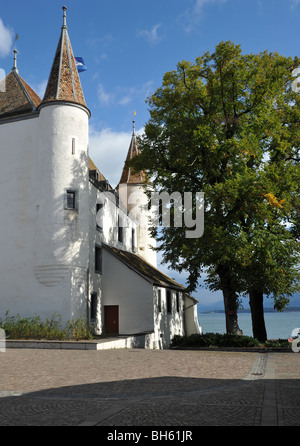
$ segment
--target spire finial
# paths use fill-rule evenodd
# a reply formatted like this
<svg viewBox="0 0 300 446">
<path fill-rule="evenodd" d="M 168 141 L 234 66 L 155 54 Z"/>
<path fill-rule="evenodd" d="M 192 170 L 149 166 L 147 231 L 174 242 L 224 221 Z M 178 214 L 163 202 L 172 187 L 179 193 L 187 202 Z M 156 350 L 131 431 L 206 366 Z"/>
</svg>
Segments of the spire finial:
<svg viewBox="0 0 300 446">
<path fill-rule="evenodd" d="M 133 122 L 133 136 L 135 136 L 135 120 L 131 121 Z M 136 116 L 136 111 L 134 111 L 134 116 Z"/>
<path fill-rule="evenodd" d="M 63 28 L 67 29 L 66 18 L 67 16 L 66 15 L 67 7 L 65 6 L 62 7 L 63 11 Z"/>
<path fill-rule="evenodd" d="M 19 36 L 17 33 L 15 36 L 15 41 L 14 48 L 13 53 L 14 51 L 14 61 L 13 70 L 17 72 L 18 74 L 17 63 L 17 56 L 18 52 L 16 48 L 17 45 L 16 44 L 19 38 Z"/>
<path fill-rule="evenodd" d="M 17 63 L 17 54 L 18 52 L 15 48 L 14 51 L 14 63 L 13 70 L 17 72 L 18 74 Z"/>
</svg>

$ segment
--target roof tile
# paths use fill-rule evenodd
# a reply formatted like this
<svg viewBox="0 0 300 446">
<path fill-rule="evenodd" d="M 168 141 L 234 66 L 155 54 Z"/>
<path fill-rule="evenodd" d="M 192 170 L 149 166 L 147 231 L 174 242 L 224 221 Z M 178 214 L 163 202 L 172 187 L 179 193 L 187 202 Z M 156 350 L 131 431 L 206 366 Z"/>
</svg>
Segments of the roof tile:
<svg viewBox="0 0 300 446">
<path fill-rule="evenodd" d="M 21 114 L 25 114 L 35 112 L 41 101 L 39 97 L 27 83 L 22 78 L 18 73 L 17 70 L 12 70 L 2 81 L 3 87 L 0 91 L 0 119 L 2 118 L 13 117 Z"/>
<path fill-rule="evenodd" d="M 66 27 L 62 27 L 61 33 L 48 82 L 45 94 L 42 103 L 43 104 L 55 101 L 65 101 L 74 103 L 87 107 L 83 93 L 81 84 L 72 48 L 69 37 L 68 32 Z"/>
<path fill-rule="evenodd" d="M 147 177 L 144 171 L 136 172 L 134 172 L 132 168 L 126 166 L 126 162 L 130 160 L 135 156 L 139 155 L 140 151 L 139 150 L 135 132 L 133 132 L 132 138 L 130 144 L 126 160 L 121 177 L 119 184 L 142 184 L 146 182 L 147 181 Z"/>
</svg>

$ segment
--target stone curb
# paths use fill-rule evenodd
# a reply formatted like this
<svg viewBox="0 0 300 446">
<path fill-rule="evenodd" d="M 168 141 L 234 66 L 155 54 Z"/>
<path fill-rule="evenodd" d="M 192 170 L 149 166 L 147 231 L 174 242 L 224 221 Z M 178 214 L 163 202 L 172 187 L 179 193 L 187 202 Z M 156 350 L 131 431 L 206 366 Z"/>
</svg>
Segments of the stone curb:
<svg viewBox="0 0 300 446">
<path fill-rule="evenodd" d="M 130 336 L 126 337 L 100 340 L 82 341 L 66 341 L 54 340 L 50 341 L 44 340 L 6 340 L 6 349 L 47 349 L 80 350 L 93 350 L 116 349 L 133 348 L 137 348 L 136 345 L 138 345 L 138 336 Z"/>
<path fill-rule="evenodd" d="M 271 353 L 275 352 L 282 353 L 293 353 L 291 349 L 288 348 L 272 347 L 265 348 L 255 347 L 204 347 L 172 347 L 171 350 L 189 350 L 206 351 L 219 352 L 217 351 L 223 352 L 221 351 L 228 352 L 243 352 L 252 353 L 250 352 L 257 353 L 266 353 L 270 352 Z"/>
</svg>

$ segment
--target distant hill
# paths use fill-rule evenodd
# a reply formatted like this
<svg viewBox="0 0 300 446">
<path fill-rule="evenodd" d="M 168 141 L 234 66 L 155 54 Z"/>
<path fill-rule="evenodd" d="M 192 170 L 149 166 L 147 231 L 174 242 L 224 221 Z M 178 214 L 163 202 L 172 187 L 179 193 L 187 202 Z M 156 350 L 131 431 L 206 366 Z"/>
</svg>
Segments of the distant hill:
<svg viewBox="0 0 300 446">
<path fill-rule="evenodd" d="M 203 305 L 199 297 L 198 313 L 213 313 L 211 312 L 220 313 L 224 313 L 224 304 L 222 300 L 218 302 L 212 303 L 212 305 Z M 290 298 L 290 305 L 285 311 L 289 312 L 292 311 L 300 311 L 300 293 L 297 293 Z M 264 298 L 264 310 L 267 314 L 267 312 L 275 312 L 272 305 L 274 301 L 270 298 Z M 242 306 L 243 304 L 244 309 L 239 310 L 239 313 L 250 313 L 249 301 L 247 299 L 243 299 Z"/>
<path fill-rule="evenodd" d="M 215 309 L 217 310 L 210 310 L 204 311 L 198 310 L 198 313 L 203 314 L 210 314 L 214 313 L 223 314 L 226 312 L 223 310 L 219 310 Z M 300 312 L 300 306 L 295 306 L 293 307 L 289 307 L 283 312 Z M 266 307 L 264 310 L 265 313 L 276 313 L 277 311 L 273 308 Z M 237 311 L 239 312 L 237 313 L 251 313 L 250 309 L 241 309 Z"/>
</svg>

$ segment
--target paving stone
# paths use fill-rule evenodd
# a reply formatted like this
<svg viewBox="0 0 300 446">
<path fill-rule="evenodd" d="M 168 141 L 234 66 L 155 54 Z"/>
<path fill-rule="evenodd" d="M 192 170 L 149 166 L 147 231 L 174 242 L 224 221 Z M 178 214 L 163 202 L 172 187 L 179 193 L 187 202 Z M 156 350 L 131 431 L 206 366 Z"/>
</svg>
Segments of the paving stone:
<svg viewBox="0 0 300 446">
<path fill-rule="evenodd" d="M 300 418 L 300 388 L 299 377 L 300 355 L 293 353 L 270 353 L 151 350 L 134 349 L 90 351 L 22 349 L 12 349 L 0 354 L 0 426 L 178 426 L 248 426 L 275 425 L 298 426 Z"/>
</svg>

